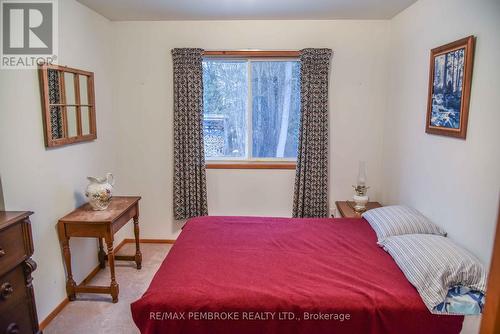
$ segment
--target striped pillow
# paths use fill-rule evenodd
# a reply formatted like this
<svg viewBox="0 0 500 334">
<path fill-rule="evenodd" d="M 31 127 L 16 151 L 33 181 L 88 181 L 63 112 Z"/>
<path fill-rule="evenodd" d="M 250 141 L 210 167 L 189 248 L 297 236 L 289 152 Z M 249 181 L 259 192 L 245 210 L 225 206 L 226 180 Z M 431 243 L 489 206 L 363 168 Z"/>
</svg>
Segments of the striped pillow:
<svg viewBox="0 0 500 334">
<path fill-rule="evenodd" d="M 464 287 L 485 293 L 486 285 L 486 273 L 484 267 L 476 257 L 457 245 L 448 238 L 436 235 L 426 234 L 414 234 L 389 237 L 379 243 L 393 258 L 406 277 L 419 293 L 423 301 L 431 313 L 438 314 L 443 313 L 434 308 L 445 301 L 449 289 L 456 286 Z"/>
<path fill-rule="evenodd" d="M 405 206 L 396 205 L 394 206 L 387 206 L 370 210 L 362 214 L 362 217 L 366 219 L 376 233 L 379 242 L 388 237 L 392 236 L 408 234 L 434 234 L 446 236 L 446 232 L 433 223 L 418 211 L 412 208 Z"/>
</svg>

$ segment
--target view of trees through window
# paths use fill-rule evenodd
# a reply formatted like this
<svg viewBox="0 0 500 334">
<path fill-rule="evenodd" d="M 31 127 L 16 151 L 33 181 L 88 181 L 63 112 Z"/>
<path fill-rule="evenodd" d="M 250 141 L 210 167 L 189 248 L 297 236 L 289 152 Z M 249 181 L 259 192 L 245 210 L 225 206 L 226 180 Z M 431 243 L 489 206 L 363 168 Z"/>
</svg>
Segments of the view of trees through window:
<svg viewBox="0 0 500 334">
<path fill-rule="evenodd" d="M 300 63 L 295 60 L 268 60 L 204 59 L 203 64 L 204 104 L 204 121 L 203 125 L 205 146 L 205 154 L 207 159 L 278 159 L 295 159 L 297 155 L 298 137 L 300 117 Z"/>
</svg>

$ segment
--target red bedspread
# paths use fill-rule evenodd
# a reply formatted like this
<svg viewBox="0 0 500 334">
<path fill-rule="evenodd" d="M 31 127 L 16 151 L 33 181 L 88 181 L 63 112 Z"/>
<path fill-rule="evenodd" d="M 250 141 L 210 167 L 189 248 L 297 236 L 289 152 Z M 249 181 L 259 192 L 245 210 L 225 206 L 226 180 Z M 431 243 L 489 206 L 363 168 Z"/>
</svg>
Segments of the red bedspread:
<svg viewBox="0 0 500 334">
<path fill-rule="evenodd" d="M 410 334 L 414 333 L 431 334 L 459 333 L 462 326 L 463 316 L 433 316 L 426 308 L 414 287 L 409 283 L 390 256 L 377 246 L 375 233 L 364 219 L 302 219 L 235 217 L 204 217 L 190 220 L 187 224 L 155 276 L 150 286 L 142 298 L 132 304 L 132 316 L 142 333 L 289 333 Z"/>
</svg>

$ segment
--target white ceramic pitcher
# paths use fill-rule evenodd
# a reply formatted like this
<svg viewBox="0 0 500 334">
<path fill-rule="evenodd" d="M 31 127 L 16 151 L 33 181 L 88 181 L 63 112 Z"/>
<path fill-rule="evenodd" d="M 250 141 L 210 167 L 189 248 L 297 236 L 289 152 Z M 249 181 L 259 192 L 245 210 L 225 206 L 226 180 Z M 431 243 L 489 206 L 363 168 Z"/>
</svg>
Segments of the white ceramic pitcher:
<svg viewBox="0 0 500 334">
<path fill-rule="evenodd" d="M 112 195 L 112 191 L 114 183 L 114 177 L 112 173 L 107 173 L 105 177 L 87 177 L 90 183 L 87 187 L 85 194 L 89 201 L 89 203 L 94 210 L 105 210 L 109 205 L 111 201 Z"/>
</svg>

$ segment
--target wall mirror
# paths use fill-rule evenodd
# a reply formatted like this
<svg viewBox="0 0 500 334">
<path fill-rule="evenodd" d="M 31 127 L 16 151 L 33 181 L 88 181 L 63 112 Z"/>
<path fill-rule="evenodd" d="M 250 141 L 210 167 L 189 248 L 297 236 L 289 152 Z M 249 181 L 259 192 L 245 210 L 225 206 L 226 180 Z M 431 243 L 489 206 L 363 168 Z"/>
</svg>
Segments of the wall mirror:
<svg viewBox="0 0 500 334">
<path fill-rule="evenodd" d="M 46 147 L 55 147 L 79 142 L 90 141 L 97 138 L 96 131 L 95 101 L 94 92 L 94 73 L 58 65 L 40 65 L 39 70 L 44 128 L 45 142 Z"/>
</svg>

